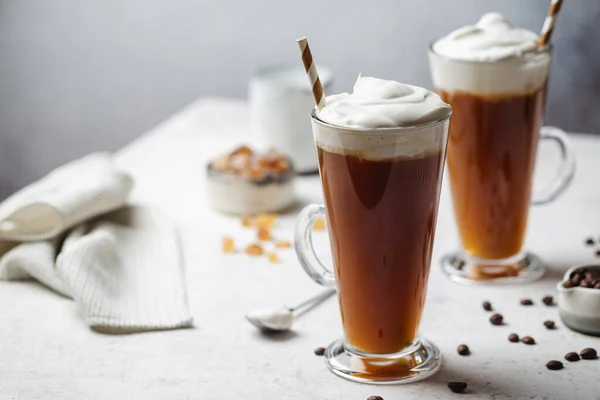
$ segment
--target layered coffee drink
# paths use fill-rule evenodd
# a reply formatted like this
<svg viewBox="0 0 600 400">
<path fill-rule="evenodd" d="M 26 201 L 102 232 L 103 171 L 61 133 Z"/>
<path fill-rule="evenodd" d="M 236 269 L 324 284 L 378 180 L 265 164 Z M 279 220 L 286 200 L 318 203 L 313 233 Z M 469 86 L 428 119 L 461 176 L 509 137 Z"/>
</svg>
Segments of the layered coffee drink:
<svg viewBox="0 0 600 400">
<path fill-rule="evenodd" d="M 340 304 L 346 339 L 355 347 L 364 352 L 380 354 L 393 353 L 408 346 L 414 341 L 424 305 L 435 226 L 442 156 L 438 148 L 414 158 L 400 156 L 388 159 L 371 159 L 333 150 L 327 150 L 318 146 L 319 165 L 323 171 L 323 185 L 331 232 L 331 242 L 340 297 Z"/>
<path fill-rule="evenodd" d="M 536 48 L 537 34 L 514 27 L 499 13 L 490 13 L 483 16 L 477 24 L 461 28 L 435 42 L 430 53 L 431 71 L 434 85 L 443 100 L 451 104 L 454 112 L 450 129 L 447 160 L 456 220 L 464 252 L 469 256 L 488 264 L 489 260 L 510 260 L 521 253 L 525 237 L 539 133 L 542 124 L 550 62 L 550 50 Z M 504 268 L 494 270 L 487 276 L 484 267 L 471 271 L 473 278 L 485 279 L 491 277 L 515 275 L 520 271 L 509 261 Z"/>
<path fill-rule="evenodd" d="M 328 220 L 339 300 L 346 341 L 355 349 L 368 354 L 391 354 L 399 352 L 414 343 L 423 309 L 432 251 L 445 152 L 448 119 L 451 109 L 436 95 L 421 88 L 362 76 L 356 83 L 353 93 L 328 97 L 326 108 L 317 114 L 318 121 L 313 123 Z"/>
</svg>

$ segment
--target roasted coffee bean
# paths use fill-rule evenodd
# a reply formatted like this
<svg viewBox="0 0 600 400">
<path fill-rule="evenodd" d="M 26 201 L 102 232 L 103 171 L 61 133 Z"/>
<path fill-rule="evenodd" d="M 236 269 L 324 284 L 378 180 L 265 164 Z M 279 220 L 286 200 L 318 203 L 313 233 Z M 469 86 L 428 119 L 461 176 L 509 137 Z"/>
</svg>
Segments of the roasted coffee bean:
<svg viewBox="0 0 600 400">
<path fill-rule="evenodd" d="M 586 280 L 593 281 L 597 279 L 597 277 L 595 273 L 590 271 L 588 271 L 584 273 L 584 276 Z"/>
<path fill-rule="evenodd" d="M 521 339 L 521 340 L 524 344 L 529 345 L 533 345 L 535 344 L 535 340 L 531 337 L 530 336 L 526 336 Z"/>
<path fill-rule="evenodd" d="M 314 354 L 318 356 L 323 356 L 325 352 L 325 348 L 323 347 L 319 347 L 314 350 Z"/>
<path fill-rule="evenodd" d="M 583 275 L 578 273 L 579 274 L 575 274 L 571 279 L 571 280 L 575 286 L 579 286 L 581 282 L 584 278 L 584 276 Z"/>
<path fill-rule="evenodd" d="M 589 246 L 593 246 L 595 243 L 594 239 L 592 237 L 588 237 L 585 241 L 585 244 Z"/>
<path fill-rule="evenodd" d="M 499 314 L 495 314 L 491 317 L 490 318 L 490 322 L 494 325 L 503 325 L 503 316 Z"/>
<path fill-rule="evenodd" d="M 548 321 L 544 321 L 544 324 L 546 328 L 550 330 L 555 329 L 555 322 L 551 320 L 546 320 Z"/>
<path fill-rule="evenodd" d="M 562 362 L 555 360 L 550 360 L 546 365 L 546 367 L 550 370 L 559 370 L 563 368 L 563 366 Z"/>
<path fill-rule="evenodd" d="M 596 350 L 592 348 L 584 348 L 580 353 L 581 358 L 586 360 L 590 360 L 598 358 Z"/>
<path fill-rule="evenodd" d="M 458 381 L 459 382 L 448 382 L 448 387 L 452 392 L 456 393 L 460 393 L 464 391 L 467 387 L 467 383 Z"/>
<path fill-rule="evenodd" d="M 563 285 L 565 288 L 570 288 L 578 286 L 571 280 L 564 282 Z"/>
<path fill-rule="evenodd" d="M 384 399 L 380 396 L 371 396 L 366 400 L 382 400 Z"/>
<path fill-rule="evenodd" d="M 518 334 L 512 333 L 508 336 L 508 340 L 511 342 L 515 343 L 520 341 Z"/>
<path fill-rule="evenodd" d="M 598 282 L 594 285 L 594 289 L 600 289 L 600 281 Z"/>
<path fill-rule="evenodd" d="M 579 279 L 583 279 L 585 271 L 586 270 L 576 270 L 572 272 L 571 273 L 569 278 L 572 279 L 578 276 L 581 278 Z"/>
<path fill-rule="evenodd" d="M 484 301 L 482 305 L 484 309 L 484 310 L 488 311 L 492 311 L 492 306 L 490 302 L 486 301 Z"/>
<path fill-rule="evenodd" d="M 580 356 L 576 353 L 574 352 L 570 352 L 566 354 L 564 358 L 568 361 L 573 362 L 579 361 L 580 360 Z"/>
<path fill-rule="evenodd" d="M 586 279 L 585 279 L 581 281 L 580 286 L 586 288 L 592 288 L 593 286 L 591 282 Z"/>
<path fill-rule="evenodd" d="M 600 257 L 600 250 L 597 250 L 595 253 L 596 256 L 599 257 Z"/>
<path fill-rule="evenodd" d="M 550 306 L 554 305 L 553 297 L 551 296 L 547 296 L 543 297 L 542 301 L 545 305 Z"/>
<path fill-rule="evenodd" d="M 458 354 L 462 356 L 466 356 L 470 354 L 470 350 L 468 346 L 464 344 L 462 344 L 458 346 L 457 350 Z"/>
<path fill-rule="evenodd" d="M 533 301 L 530 299 L 522 299 L 520 302 L 521 305 L 525 306 L 529 306 L 533 305 Z"/>
</svg>

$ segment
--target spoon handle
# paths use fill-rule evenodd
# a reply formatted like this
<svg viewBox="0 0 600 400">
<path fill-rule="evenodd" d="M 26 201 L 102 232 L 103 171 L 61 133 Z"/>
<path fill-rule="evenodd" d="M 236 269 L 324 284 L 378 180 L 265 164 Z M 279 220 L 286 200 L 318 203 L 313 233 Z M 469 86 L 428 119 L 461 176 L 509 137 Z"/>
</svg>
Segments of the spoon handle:
<svg viewBox="0 0 600 400">
<path fill-rule="evenodd" d="M 294 307 L 290 308 L 290 312 L 294 312 L 309 305 L 310 305 L 310 309 L 311 308 L 321 303 L 336 293 L 336 289 L 327 289 L 319 294 L 299 304 Z"/>
</svg>

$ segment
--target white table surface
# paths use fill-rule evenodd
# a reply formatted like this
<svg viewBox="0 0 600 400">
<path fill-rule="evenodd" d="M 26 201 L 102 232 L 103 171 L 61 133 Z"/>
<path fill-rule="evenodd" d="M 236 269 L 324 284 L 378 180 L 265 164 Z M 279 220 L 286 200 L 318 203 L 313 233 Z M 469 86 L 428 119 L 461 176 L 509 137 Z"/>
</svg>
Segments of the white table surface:
<svg viewBox="0 0 600 400">
<path fill-rule="evenodd" d="M 190 301 L 196 325 L 195 329 L 116 336 L 94 333 L 80 320 L 74 303 L 32 282 L 0 283 L 0 398 L 5 399 L 295 399 L 364 399 L 373 394 L 387 399 L 448 399 L 457 397 L 445 387 L 448 380 L 467 380 L 469 398 L 516 399 L 600 399 L 600 360 L 565 364 L 565 370 L 551 372 L 544 367 L 548 359 L 562 359 L 565 353 L 588 347 L 600 348 L 600 339 L 571 332 L 560 322 L 556 308 L 541 305 L 541 296 L 555 293 L 554 285 L 570 265 L 595 260 L 591 250 L 583 245 L 583 238 L 591 233 L 600 239 L 600 138 L 571 134 L 579 169 L 570 191 L 551 205 L 532 209 L 526 247 L 539 254 L 550 266 L 543 280 L 524 286 L 500 287 L 464 287 L 451 282 L 440 272 L 440 255 L 457 247 L 457 239 L 446 184 L 441 203 L 427 303 L 420 331 L 440 347 L 444 356 L 443 368 L 431 379 L 411 385 L 379 387 L 351 383 L 333 375 L 313 352 L 316 347 L 325 346 L 342 334 L 337 304 L 333 299 L 296 322 L 294 333 L 276 337 L 263 337 L 242 318 L 245 312 L 257 307 L 294 303 L 322 290 L 303 273 L 292 250 L 281 251 L 282 263 L 274 266 L 264 258 L 251 258 L 245 254 L 227 255 L 221 254 L 221 236 L 231 235 L 241 240 L 249 235 L 235 218 L 221 216 L 208 209 L 204 194 L 204 167 L 209 157 L 251 140 L 246 105 L 237 101 L 207 99 L 198 101 L 118 153 L 118 162 L 135 176 L 134 202 L 158 205 L 176 220 L 183 239 Z M 300 179 L 296 188 L 302 202 L 319 202 L 320 194 L 318 177 Z M 541 146 L 538 172 L 542 180 L 551 176 L 558 153 L 549 146 Z M 492 327 L 480 304 L 487 299 L 505 316 L 507 326 Z M 290 239 L 295 212 L 280 219 L 276 235 Z M 508 343 L 509 332 L 533 336 L 538 343 L 534 346 Z M 469 345 L 473 355 L 461 358 L 455 351 L 461 342 Z M 548 318 L 557 321 L 558 329 L 549 332 L 541 323 Z M 535 306 L 527 308 L 518 305 L 522 297 L 534 298 Z M 326 244 L 325 234 L 320 242 Z"/>
</svg>

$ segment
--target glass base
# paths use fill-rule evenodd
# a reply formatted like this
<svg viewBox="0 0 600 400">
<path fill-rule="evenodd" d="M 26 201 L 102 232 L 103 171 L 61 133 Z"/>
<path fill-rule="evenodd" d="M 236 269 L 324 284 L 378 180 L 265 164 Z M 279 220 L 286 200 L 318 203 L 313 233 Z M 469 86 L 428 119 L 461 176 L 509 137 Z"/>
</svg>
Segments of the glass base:
<svg viewBox="0 0 600 400">
<path fill-rule="evenodd" d="M 363 353 L 351 347 L 344 340 L 340 339 L 331 344 L 325 352 L 325 363 L 332 372 L 341 377 L 356 382 L 381 385 L 388 384 L 403 384 L 422 380 L 434 374 L 441 366 L 441 354 L 439 350 L 433 343 L 422 339 L 401 352 L 388 355 L 380 355 Z"/>
<path fill-rule="evenodd" d="M 518 255 L 507 259 L 499 260 L 485 260 L 472 257 L 462 252 L 446 255 L 442 260 L 442 269 L 447 276 L 452 280 L 459 283 L 480 285 L 501 284 L 509 284 L 530 282 L 539 279 L 545 272 L 545 268 L 542 261 L 536 256 L 530 253 L 522 253 Z"/>
</svg>

